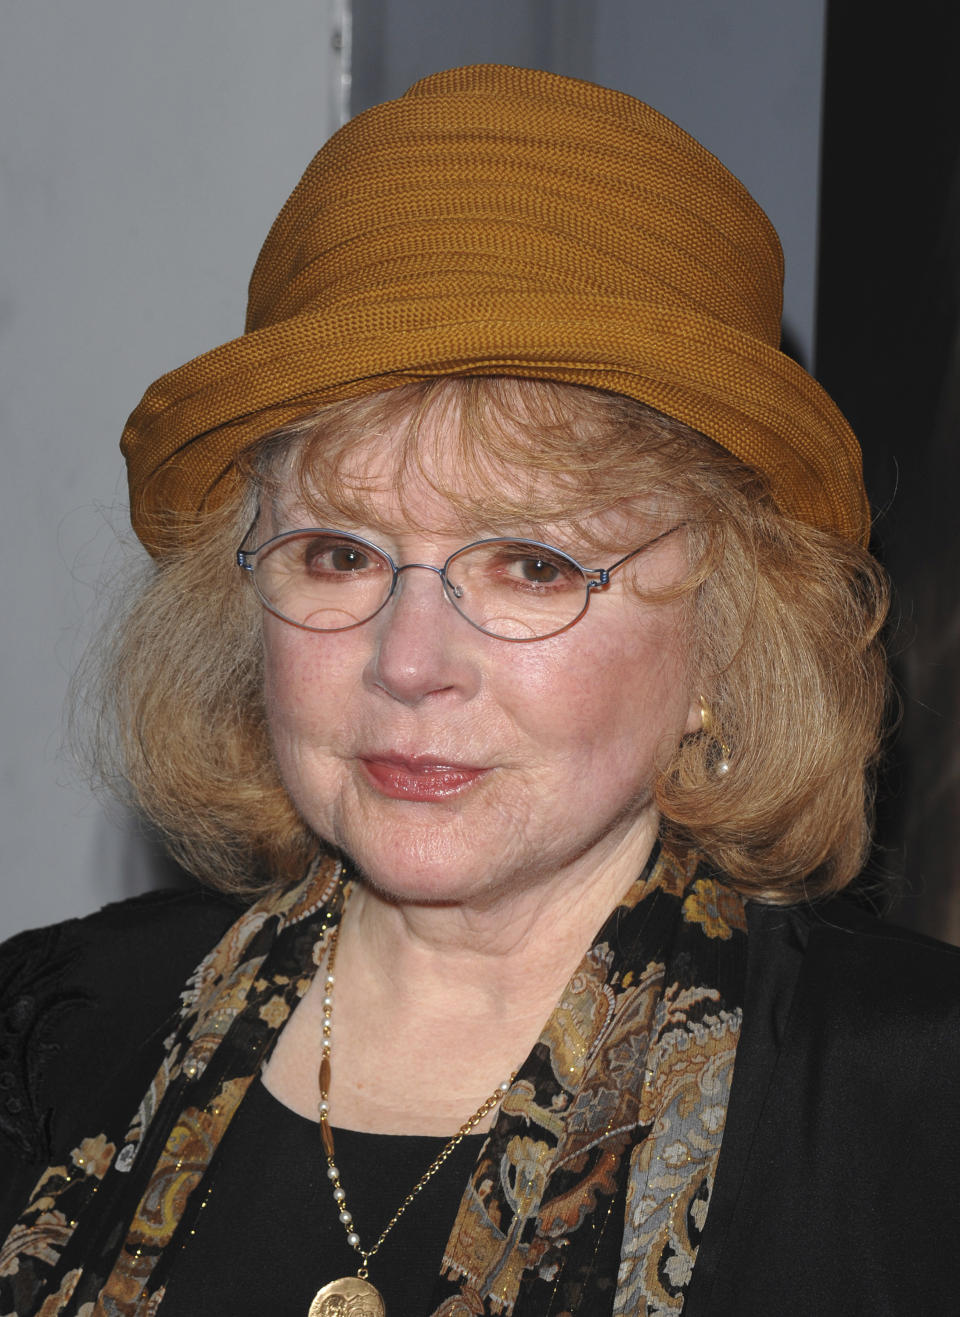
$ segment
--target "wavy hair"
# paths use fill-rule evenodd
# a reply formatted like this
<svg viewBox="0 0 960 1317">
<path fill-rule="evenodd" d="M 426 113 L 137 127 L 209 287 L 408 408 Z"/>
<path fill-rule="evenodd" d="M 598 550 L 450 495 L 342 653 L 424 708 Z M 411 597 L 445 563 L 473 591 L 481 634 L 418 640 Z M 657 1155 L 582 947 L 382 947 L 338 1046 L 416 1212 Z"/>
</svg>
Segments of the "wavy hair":
<svg viewBox="0 0 960 1317">
<path fill-rule="evenodd" d="M 869 850 L 873 774 L 881 742 L 888 685 L 880 634 L 888 603 L 886 575 L 865 549 L 780 514 L 760 476 L 711 440 L 642 404 L 592 389 L 510 377 L 439 379 L 332 404 L 267 437 L 242 457 L 245 494 L 198 518 L 176 548 L 152 563 L 94 652 L 92 759 L 99 777 L 131 800 L 160 832 L 172 854 L 201 880 L 223 890 L 250 892 L 295 881 L 320 844 L 289 801 L 273 760 L 264 701 L 260 608 L 235 565 L 235 551 L 261 503 L 293 479 L 305 504 L 360 523 L 375 482 L 350 461 L 359 441 L 392 455 L 388 482 L 401 501 L 413 473 L 429 481 L 470 527 L 578 523 L 639 498 L 647 518 L 685 521 L 690 571 L 669 593 L 685 597 L 691 642 L 690 679 L 710 712 L 709 726 L 671 748 L 653 785 L 663 834 L 673 845 L 700 850 L 738 891 L 757 899 L 784 904 L 838 890 L 855 877 Z M 457 440 L 456 481 L 430 449 L 440 436 Z"/>
</svg>

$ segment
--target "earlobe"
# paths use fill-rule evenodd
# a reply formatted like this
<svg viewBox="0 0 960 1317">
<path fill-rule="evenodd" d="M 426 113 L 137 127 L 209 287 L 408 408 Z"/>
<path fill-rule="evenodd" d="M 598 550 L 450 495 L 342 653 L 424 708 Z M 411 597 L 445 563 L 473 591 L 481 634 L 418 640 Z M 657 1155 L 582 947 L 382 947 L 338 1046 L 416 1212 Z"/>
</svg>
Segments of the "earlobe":
<svg viewBox="0 0 960 1317">
<path fill-rule="evenodd" d="M 689 707 L 688 714 L 684 729 L 684 735 L 690 735 L 699 732 L 704 729 L 703 712 L 704 705 L 702 699 L 692 700 Z"/>
</svg>

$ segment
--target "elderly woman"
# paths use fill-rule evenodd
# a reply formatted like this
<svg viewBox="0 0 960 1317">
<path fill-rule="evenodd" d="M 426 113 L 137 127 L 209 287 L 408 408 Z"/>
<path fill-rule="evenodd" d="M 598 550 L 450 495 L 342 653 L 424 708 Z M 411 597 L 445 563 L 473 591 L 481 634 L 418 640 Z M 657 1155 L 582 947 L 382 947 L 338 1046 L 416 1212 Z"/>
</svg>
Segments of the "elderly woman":
<svg viewBox="0 0 960 1317">
<path fill-rule="evenodd" d="M 0 1311 L 25 1314 L 513 1314 L 517 1315 L 955 1313 L 960 1273 L 946 1233 L 958 1210 L 957 954 L 881 926 L 835 895 L 856 876 L 868 845 L 869 771 L 877 753 L 886 686 L 878 635 L 886 604 L 884 577 L 865 549 L 869 525 L 856 442 L 830 399 L 777 347 L 782 269 L 776 234 L 740 184 L 678 127 L 630 97 L 548 74 L 483 66 L 441 74 L 351 122 L 320 151 L 275 223 L 252 275 L 247 333 L 154 383 L 125 430 L 133 523 L 156 565 L 118 625 L 104 679 L 122 771 L 143 811 L 212 893 L 151 896 L 15 940 L 7 949 L 5 1137 L 9 1234 L 0 1263 Z"/>
</svg>

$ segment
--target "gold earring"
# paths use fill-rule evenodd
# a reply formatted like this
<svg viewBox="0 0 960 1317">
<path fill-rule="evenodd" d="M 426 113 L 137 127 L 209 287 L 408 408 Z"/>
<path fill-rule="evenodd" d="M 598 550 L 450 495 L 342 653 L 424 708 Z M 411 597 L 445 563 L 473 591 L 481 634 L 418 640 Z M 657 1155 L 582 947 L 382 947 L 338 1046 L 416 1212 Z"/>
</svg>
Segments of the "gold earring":
<svg viewBox="0 0 960 1317">
<path fill-rule="evenodd" d="M 730 757 L 731 753 L 730 749 L 723 739 L 715 736 L 715 722 L 712 710 L 702 695 L 699 699 L 702 731 L 717 740 L 721 754 L 714 766 L 715 773 L 719 776 L 725 776 L 730 770 L 731 766 Z"/>
</svg>

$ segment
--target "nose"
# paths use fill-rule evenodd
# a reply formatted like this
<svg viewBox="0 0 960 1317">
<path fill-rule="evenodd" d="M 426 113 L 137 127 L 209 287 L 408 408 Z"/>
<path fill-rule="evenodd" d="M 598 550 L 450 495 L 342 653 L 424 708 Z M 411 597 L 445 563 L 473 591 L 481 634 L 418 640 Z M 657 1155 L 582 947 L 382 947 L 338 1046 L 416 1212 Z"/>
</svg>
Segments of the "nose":
<svg viewBox="0 0 960 1317">
<path fill-rule="evenodd" d="M 374 639 L 373 651 L 365 671 L 365 684 L 380 690 L 401 703 L 413 706 L 430 697 L 470 698 L 479 685 L 479 673 L 473 656 L 475 632 L 444 596 L 442 568 L 412 562 L 399 568 L 396 589 L 387 606 L 367 624 Z"/>
</svg>

